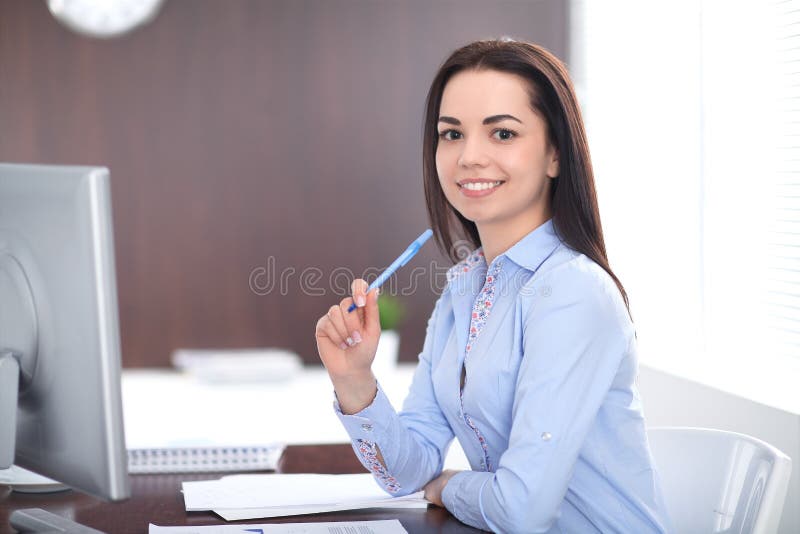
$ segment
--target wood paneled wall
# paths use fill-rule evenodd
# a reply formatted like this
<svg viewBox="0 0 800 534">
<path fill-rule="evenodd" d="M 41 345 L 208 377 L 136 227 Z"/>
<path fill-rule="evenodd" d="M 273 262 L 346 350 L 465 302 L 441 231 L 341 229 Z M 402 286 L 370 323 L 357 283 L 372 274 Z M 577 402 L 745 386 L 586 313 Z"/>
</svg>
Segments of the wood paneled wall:
<svg viewBox="0 0 800 534">
<path fill-rule="evenodd" d="M 0 0 L 0 161 L 106 165 L 111 169 L 123 355 L 126 367 L 168 365 L 170 352 L 177 347 L 289 347 L 311 362 L 317 361 L 313 332 L 316 319 L 337 299 L 328 280 L 341 267 L 357 273 L 385 266 L 427 226 L 421 177 L 421 125 L 426 89 L 440 63 L 456 47 L 476 39 L 509 35 L 538 42 L 566 59 L 567 2 L 562 0 L 516 1 L 449 0 L 383 1 L 371 0 L 168 0 L 153 23 L 119 39 L 99 40 L 78 36 L 57 23 L 40 0 Z M 414 360 L 422 345 L 426 321 L 436 297 L 432 269 L 441 275 L 449 265 L 430 242 L 412 264 L 427 269 L 412 294 L 401 297 L 409 307 L 402 330 L 401 359 Z M 251 290 L 251 274 L 270 266 L 287 281 L 264 295 Z M 302 290 L 300 275 L 316 267 L 323 278 L 304 284 L 315 291 Z M 395 289 L 409 286 L 409 266 L 397 278 Z"/>
</svg>

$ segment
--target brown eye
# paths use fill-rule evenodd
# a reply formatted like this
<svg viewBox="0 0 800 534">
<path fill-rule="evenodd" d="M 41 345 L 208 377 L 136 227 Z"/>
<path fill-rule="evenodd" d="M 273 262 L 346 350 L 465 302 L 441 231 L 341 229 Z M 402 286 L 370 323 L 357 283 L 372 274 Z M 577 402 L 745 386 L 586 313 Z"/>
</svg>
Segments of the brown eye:
<svg viewBox="0 0 800 534">
<path fill-rule="evenodd" d="M 449 129 L 439 133 L 439 138 L 450 141 L 456 140 L 461 138 L 461 133 L 451 129 Z"/>
<path fill-rule="evenodd" d="M 517 135 L 514 131 L 506 129 L 498 129 L 493 132 L 493 134 L 498 140 L 505 141 L 511 140 L 513 138 Z"/>
</svg>

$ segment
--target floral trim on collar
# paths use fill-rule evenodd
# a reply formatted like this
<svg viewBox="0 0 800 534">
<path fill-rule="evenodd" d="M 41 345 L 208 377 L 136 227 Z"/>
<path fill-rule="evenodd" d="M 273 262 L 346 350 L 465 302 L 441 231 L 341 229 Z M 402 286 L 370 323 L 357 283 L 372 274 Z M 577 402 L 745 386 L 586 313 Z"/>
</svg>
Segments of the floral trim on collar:
<svg viewBox="0 0 800 534">
<path fill-rule="evenodd" d="M 484 254 L 481 247 L 472 252 L 465 258 L 450 268 L 447 272 L 447 283 L 451 282 L 459 276 L 469 271 L 478 265 L 485 262 Z"/>
</svg>

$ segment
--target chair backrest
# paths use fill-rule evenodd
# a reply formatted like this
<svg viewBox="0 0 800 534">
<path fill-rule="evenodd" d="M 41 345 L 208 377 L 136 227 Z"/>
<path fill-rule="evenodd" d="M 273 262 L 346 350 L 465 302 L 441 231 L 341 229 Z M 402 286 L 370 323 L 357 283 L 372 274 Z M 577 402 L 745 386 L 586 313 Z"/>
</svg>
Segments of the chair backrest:
<svg viewBox="0 0 800 534">
<path fill-rule="evenodd" d="M 658 427 L 648 429 L 648 439 L 661 482 L 667 506 L 677 533 L 773 534 L 777 531 L 791 474 L 791 460 L 787 455 L 767 443 L 747 435 L 712 429 L 680 427 Z"/>
</svg>

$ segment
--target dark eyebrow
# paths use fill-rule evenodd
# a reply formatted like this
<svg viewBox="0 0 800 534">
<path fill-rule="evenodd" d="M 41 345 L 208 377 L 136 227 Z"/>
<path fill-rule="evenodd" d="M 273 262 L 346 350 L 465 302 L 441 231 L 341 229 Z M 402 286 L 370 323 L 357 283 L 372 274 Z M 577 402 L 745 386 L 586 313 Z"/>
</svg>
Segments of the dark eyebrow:
<svg viewBox="0 0 800 534">
<path fill-rule="evenodd" d="M 511 115 L 507 114 L 501 114 L 499 115 L 495 115 L 485 118 L 482 122 L 483 125 L 493 124 L 499 122 L 503 120 L 513 120 L 522 124 L 522 121 Z M 437 122 L 442 122 L 454 125 L 461 125 L 461 122 L 457 119 L 452 117 L 446 116 L 440 116 Z"/>
</svg>

